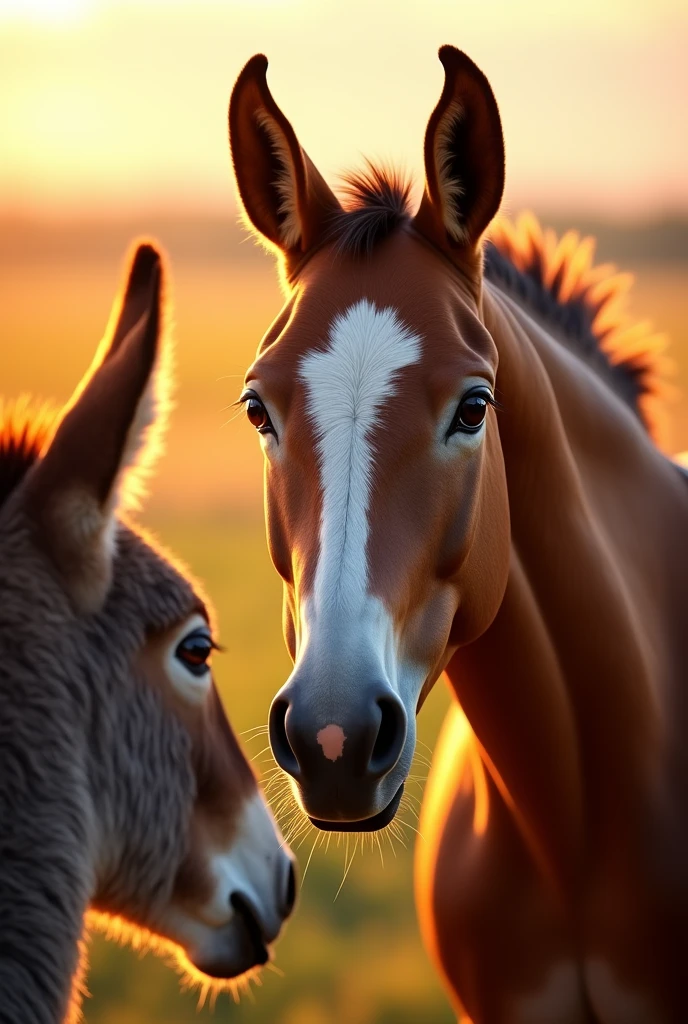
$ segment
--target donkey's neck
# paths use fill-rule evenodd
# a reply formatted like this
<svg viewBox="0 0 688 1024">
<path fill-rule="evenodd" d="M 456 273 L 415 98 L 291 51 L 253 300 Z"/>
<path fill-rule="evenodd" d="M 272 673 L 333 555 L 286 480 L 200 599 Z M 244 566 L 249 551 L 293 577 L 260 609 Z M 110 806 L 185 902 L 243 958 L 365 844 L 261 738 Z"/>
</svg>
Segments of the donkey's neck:
<svg viewBox="0 0 688 1024">
<path fill-rule="evenodd" d="M 599 379 L 493 286 L 485 287 L 485 323 L 497 342 L 500 356 L 499 389 L 505 408 L 500 424 L 512 522 L 512 564 L 505 598 L 494 624 L 477 643 L 458 653 L 447 671 L 494 773 L 533 848 L 567 887 L 579 872 L 581 855 L 590 842 L 617 841 L 652 770 L 648 762 L 661 729 L 663 672 L 657 658 L 662 597 L 653 587 L 657 568 L 667 556 L 665 526 L 656 510 L 657 487 L 670 486 L 673 471 L 644 434 L 642 428 Z M 638 520 L 628 525 L 629 506 Z"/>
<path fill-rule="evenodd" d="M 81 984 L 84 964 L 82 941 L 84 915 L 91 895 L 92 882 L 89 864 L 89 836 L 85 828 L 83 810 L 73 799 L 68 799 L 70 768 L 47 744 L 45 750 L 29 752 L 14 750 L 15 757 L 3 765 L 5 759 L 0 755 L 0 774 L 4 791 L 0 793 L 0 1024 L 60 1024 L 80 1020 Z M 8 755 L 12 754 L 12 737 L 4 747 Z M 37 782 L 41 784 L 41 799 L 35 799 Z"/>
<path fill-rule="evenodd" d="M 66 862 L 66 853 L 54 851 L 56 858 L 49 863 L 34 862 L 30 859 L 8 861 L 3 850 L 0 854 L 0 996 L 0 1024 L 70 1024 L 80 1019 L 81 986 L 84 967 L 82 936 L 86 903 L 75 889 L 77 878 L 68 878 L 74 868 Z M 47 856 L 44 848 L 36 857 Z"/>
</svg>

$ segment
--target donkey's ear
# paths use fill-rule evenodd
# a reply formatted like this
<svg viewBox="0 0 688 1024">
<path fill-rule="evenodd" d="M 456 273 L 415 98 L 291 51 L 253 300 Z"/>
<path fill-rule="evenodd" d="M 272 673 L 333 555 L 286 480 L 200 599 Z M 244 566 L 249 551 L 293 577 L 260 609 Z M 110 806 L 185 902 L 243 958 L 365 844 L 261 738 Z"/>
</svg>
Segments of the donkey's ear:
<svg viewBox="0 0 688 1024">
<path fill-rule="evenodd" d="M 96 610 L 105 598 L 111 579 L 116 513 L 123 505 L 132 504 L 132 489 L 140 491 L 140 473 L 146 470 L 160 445 L 159 431 L 167 410 L 165 349 L 161 342 L 162 296 L 161 254 L 150 244 L 139 245 L 130 264 L 126 284 L 114 305 L 109 328 L 93 364 L 67 406 L 47 450 L 25 480 L 24 498 L 38 540 L 53 558 L 77 606 L 82 610 Z"/>
<path fill-rule="evenodd" d="M 481 236 L 498 210 L 504 187 L 504 146 L 500 116 L 494 95 L 486 77 L 464 53 L 451 46 L 443 46 L 438 54 L 445 71 L 445 83 L 440 99 L 430 118 L 426 131 L 424 149 L 426 180 L 425 193 L 413 224 L 418 230 L 454 256 L 475 259 Z"/>
<path fill-rule="evenodd" d="M 339 202 L 300 145 L 291 125 L 273 99 L 267 84 L 267 58 L 259 53 L 251 58 L 241 72 L 232 92 L 229 108 L 229 130 L 231 155 L 239 194 L 247 217 L 258 233 L 285 256 L 288 270 L 293 268 L 306 253 L 326 237 L 329 219 L 341 209 Z"/>
</svg>

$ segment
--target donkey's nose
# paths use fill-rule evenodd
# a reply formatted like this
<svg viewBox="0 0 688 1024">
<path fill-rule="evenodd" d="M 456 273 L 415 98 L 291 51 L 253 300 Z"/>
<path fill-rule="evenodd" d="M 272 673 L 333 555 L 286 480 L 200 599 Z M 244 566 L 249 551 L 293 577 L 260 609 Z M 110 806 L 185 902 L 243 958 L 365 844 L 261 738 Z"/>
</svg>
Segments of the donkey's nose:
<svg viewBox="0 0 688 1024">
<path fill-rule="evenodd" d="M 232 891 L 229 898 L 230 905 L 241 920 L 252 948 L 256 963 L 265 963 L 268 958 L 267 948 L 278 936 L 284 922 L 293 911 L 297 892 L 297 884 L 293 856 L 282 848 L 278 853 L 274 888 L 270 894 L 257 891 L 250 885 Z"/>
<path fill-rule="evenodd" d="M 345 778 L 373 781 L 389 773 L 399 760 L 405 744 L 407 729 L 406 713 L 400 699 L 388 686 L 381 684 L 370 686 L 366 695 L 352 703 L 354 707 L 345 709 L 325 708 L 299 694 L 291 692 L 289 683 L 275 698 L 270 711 L 269 724 L 270 741 L 275 758 L 282 769 L 300 782 L 329 769 L 342 783 Z"/>
</svg>

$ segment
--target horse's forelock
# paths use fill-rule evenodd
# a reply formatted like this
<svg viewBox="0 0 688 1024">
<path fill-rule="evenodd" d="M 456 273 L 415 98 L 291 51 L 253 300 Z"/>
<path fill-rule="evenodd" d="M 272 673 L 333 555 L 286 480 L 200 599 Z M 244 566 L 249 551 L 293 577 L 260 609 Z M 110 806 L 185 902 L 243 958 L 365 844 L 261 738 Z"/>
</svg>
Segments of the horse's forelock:
<svg viewBox="0 0 688 1024">
<path fill-rule="evenodd" d="M 375 246 L 386 238 L 401 225 L 410 221 L 412 215 L 410 205 L 411 183 L 399 171 L 391 168 L 367 162 L 363 170 L 344 174 L 340 191 L 345 202 L 344 210 L 332 218 L 329 239 L 336 245 L 338 252 L 355 256 L 369 254 Z"/>
</svg>

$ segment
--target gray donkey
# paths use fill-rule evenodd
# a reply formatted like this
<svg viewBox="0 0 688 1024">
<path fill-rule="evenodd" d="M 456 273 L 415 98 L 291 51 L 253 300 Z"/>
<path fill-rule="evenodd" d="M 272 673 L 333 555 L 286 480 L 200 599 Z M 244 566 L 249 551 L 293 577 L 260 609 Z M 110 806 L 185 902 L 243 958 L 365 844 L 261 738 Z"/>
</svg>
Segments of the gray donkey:
<svg viewBox="0 0 688 1024">
<path fill-rule="evenodd" d="M 53 431 L 47 419 L 16 406 L 0 410 L 0 1023 L 49 1024 L 80 1018 L 83 916 L 90 909 L 129 929 L 134 938 L 171 948 L 190 970 L 221 979 L 233 978 L 268 960 L 269 948 L 294 905 L 294 866 L 222 709 L 208 663 L 214 645 L 210 612 L 192 583 L 124 517 L 157 441 L 157 432 L 164 414 L 167 348 L 160 336 L 163 311 L 161 257 L 150 244 L 139 246 L 94 364 Z"/>
</svg>

